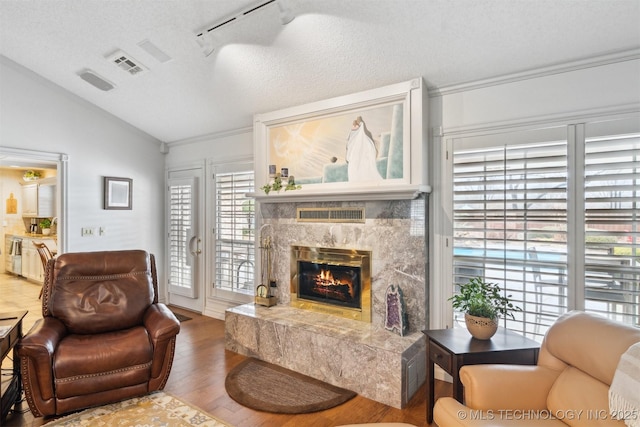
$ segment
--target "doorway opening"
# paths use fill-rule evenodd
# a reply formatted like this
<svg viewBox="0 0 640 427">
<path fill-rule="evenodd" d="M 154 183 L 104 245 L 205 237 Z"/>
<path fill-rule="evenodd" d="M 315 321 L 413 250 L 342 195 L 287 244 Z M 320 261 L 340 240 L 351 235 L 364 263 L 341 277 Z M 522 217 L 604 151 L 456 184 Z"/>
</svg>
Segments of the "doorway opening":
<svg viewBox="0 0 640 427">
<path fill-rule="evenodd" d="M 55 206 L 51 212 L 47 213 L 47 218 L 52 219 L 53 224 L 58 253 L 67 252 L 67 162 L 69 157 L 65 154 L 4 147 L 0 147 L 0 197 L 2 201 L 0 212 L 0 237 L 4 243 L 6 233 L 29 233 L 32 221 L 29 215 L 24 216 L 24 206 L 21 201 L 23 184 L 27 184 L 30 174 L 26 171 L 33 171 L 53 185 L 52 202 Z M 38 183 L 38 179 L 32 182 Z"/>
</svg>

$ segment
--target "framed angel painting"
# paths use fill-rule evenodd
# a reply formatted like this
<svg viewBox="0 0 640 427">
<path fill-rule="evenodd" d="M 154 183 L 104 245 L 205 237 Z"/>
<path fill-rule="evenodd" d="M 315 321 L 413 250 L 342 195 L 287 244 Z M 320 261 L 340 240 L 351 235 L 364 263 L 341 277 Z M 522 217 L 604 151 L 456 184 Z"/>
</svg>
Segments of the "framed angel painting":
<svg viewBox="0 0 640 427">
<path fill-rule="evenodd" d="M 256 116 L 254 131 L 256 159 L 266 159 L 256 163 L 256 183 L 258 187 L 277 176 L 285 180 L 292 180 L 303 190 L 330 192 L 339 189 L 369 189 L 376 187 L 422 184 L 420 174 L 412 174 L 412 158 L 417 155 L 420 162 L 424 154 L 422 126 L 422 94 L 415 91 L 422 88 L 420 78 L 413 81 Z"/>
</svg>

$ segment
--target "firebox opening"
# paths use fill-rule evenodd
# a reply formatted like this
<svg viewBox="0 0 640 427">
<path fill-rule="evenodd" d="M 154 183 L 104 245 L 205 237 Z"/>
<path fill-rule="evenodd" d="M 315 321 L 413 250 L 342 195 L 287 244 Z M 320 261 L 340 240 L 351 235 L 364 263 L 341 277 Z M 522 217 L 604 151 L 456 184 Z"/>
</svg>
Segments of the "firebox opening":
<svg viewBox="0 0 640 427">
<path fill-rule="evenodd" d="M 371 323 L 371 252 L 356 249 L 327 248 L 300 246 L 291 246 L 291 272 L 290 304 L 295 307 Z"/>
<path fill-rule="evenodd" d="M 299 285 L 298 288 L 298 297 L 324 303 L 328 303 L 345 307 L 361 309 L 360 267 L 343 266 L 303 261 L 298 262 Z"/>
</svg>

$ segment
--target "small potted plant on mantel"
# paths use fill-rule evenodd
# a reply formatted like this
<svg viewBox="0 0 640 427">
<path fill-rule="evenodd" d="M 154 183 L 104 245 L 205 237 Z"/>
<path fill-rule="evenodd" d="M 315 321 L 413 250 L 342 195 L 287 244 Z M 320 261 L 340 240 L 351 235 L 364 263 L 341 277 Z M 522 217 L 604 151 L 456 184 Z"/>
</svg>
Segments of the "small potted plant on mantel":
<svg viewBox="0 0 640 427">
<path fill-rule="evenodd" d="M 521 311 L 521 308 L 514 305 L 509 299 L 513 295 L 503 296 L 500 288 L 497 284 L 485 282 L 482 277 L 476 277 L 469 280 L 469 282 L 460 286 L 460 293 L 456 294 L 449 299 L 452 303 L 453 308 L 461 311 L 465 313 L 465 322 L 468 330 L 475 339 L 488 340 L 496 333 L 498 325 L 498 318 L 508 316 L 515 320 L 513 313 L 515 311 Z"/>
</svg>

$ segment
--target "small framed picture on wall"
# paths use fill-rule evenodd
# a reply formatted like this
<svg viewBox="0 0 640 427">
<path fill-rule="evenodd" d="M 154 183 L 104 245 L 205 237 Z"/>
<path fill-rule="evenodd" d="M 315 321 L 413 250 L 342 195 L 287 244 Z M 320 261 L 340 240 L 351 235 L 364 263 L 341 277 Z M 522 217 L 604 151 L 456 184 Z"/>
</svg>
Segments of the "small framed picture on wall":
<svg viewBox="0 0 640 427">
<path fill-rule="evenodd" d="M 104 177 L 104 209 L 109 210 L 132 210 L 132 179 L 128 178 L 108 177 Z"/>
</svg>

